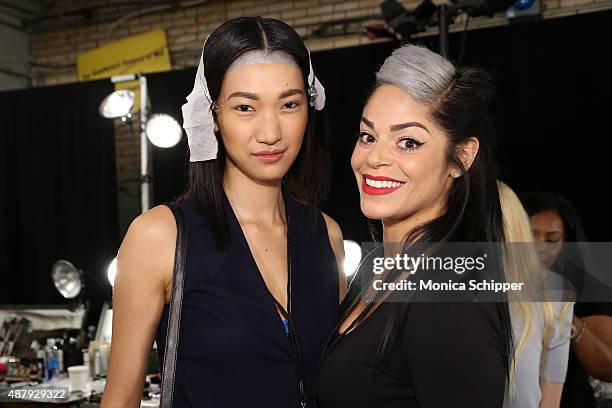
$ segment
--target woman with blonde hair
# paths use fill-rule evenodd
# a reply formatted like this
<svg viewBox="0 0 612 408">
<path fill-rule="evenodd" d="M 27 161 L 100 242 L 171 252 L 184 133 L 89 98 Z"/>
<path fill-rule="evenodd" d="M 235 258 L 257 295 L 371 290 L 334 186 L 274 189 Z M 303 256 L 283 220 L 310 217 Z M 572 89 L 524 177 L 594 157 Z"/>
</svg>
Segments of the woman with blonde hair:
<svg viewBox="0 0 612 408">
<path fill-rule="evenodd" d="M 515 343 L 515 353 L 511 369 L 509 392 L 506 398 L 506 407 L 526 408 L 537 407 L 546 408 L 559 407 L 567 369 L 573 304 L 568 302 L 547 302 L 545 297 L 546 283 L 550 282 L 552 272 L 546 270 L 539 258 L 535 245 L 528 216 L 516 194 L 504 182 L 498 182 L 507 245 L 504 266 L 507 282 L 525 282 L 532 290 L 529 294 L 530 298 L 510 298 L 510 311 Z"/>
</svg>

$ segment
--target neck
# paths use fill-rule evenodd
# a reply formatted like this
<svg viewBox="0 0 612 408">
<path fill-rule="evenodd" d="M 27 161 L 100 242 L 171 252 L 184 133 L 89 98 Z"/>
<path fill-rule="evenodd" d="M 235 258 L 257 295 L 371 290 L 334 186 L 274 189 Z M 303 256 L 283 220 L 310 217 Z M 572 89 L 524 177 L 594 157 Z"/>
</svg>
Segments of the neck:
<svg viewBox="0 0 612 408">
<path fill-rule="evenodd" d="M 260 224 L 271 224 L 284 223 L 285 216 L 284 203 L 281 188 L 281 184 L 280 180 L 268 183 L 264 183 L 253 180 L 228 163 L 224 176 L 224 190 L 236 214 L 240 221 L 249 222 L 254 222 Z"/>
<path fill-rule="evenodd" d="M 382 221 L 383 229 L 383 242 L 388 243 L 403 243 L 405 239 L 413 233 L 417 228 L 438 217 L 443 214 L 444 208 L 443 203 L 438 205 L 435 205 L 423 211 L 413 214 L 401 219 L 386 219 Z"/>
</svg>

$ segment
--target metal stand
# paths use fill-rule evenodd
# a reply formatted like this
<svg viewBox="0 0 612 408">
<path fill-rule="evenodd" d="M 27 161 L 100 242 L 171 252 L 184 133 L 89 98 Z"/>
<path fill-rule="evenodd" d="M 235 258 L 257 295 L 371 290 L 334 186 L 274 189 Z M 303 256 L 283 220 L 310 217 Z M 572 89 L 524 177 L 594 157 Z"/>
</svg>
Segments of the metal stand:
<svg viewBox="0 0 612 408">
<path fill-rule="evenodd" d="M 148 144 L 146 132 L 146 125 L 148 118 L 148 106 L 147 108 L 148 95 L 147 80 L 145 76 L 141 75 L 139 76 L 140 90 L 140 142 L 141 164 L 141 173 L 140 177 L 141 193 L 141 212 L 144 213 L 150 208 L 150 176 L 148 170 Z"/>
<path fill-rule="evenodd" d="M 141 203 L 141 213 L 146 212 L 150 207 L 150 185 L 151 177 L 148 168 L 148 142 L 146 132 L 146 124 L 149 116 L 148 107 L 148 92 L 146 75 L 127 74 L 125 75 L 119 75 L 111 77 L 111 82 L 116 83 L 131 81 L 138 79 L 140 92 L 140 118 L 139 122 L 140 134 L 140 154 L 141 158 L 140 179 Z"/>
<path fill-rule="evenodd" d="M 447 59 L 449 59 L 450 52 L 449 39 L 449 24 L 448 7 L 445 5 L 441 5 L 438 7 L 439 19 L 439 44 L 440 54 Z"/>
</svg>

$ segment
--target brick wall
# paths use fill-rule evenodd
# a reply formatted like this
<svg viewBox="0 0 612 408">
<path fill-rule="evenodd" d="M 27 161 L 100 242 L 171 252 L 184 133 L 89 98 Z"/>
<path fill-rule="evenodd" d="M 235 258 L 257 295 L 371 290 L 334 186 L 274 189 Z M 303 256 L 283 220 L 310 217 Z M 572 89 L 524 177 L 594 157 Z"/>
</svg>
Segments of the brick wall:
<svg viewBox="0 0 612 408">
<path fill-rule="evenodd" d="M 41 21 L 30 39 L 32 59 L 34 63 L 36 79 L 34 85 L 52 85 L 77 81 L 75 61 L 77 54 L 125 37 L 158 28 L 164 28 L 167 36 L 172 64 L 175 69 L 196 66 L 201 52 L 201 45 L 207 33 L 229 18 L 246 15 L 259 15 L 281 19 L 294 27 L 303 38 L 311 51 L 346 47 L 382 41 L 385 39 L 371 40 L 360 32 L 369 22 L 381 22 L 379 5 L 383 0 L 279 0 L 212 0 L 199 2 L 191 1 L 176 2 L 190 7 L 168 9 L 158 6 L 152 7 L 109 0 L 92 0 L 86 2 L 89 11 L 83 12 L 84 2 L 80 0 L 57 0 L 50 12 L 51 17 Z M 117 126 L 116 138 L 118 187 L 120 191 L 134 196 L 139 185 L 135 182 L 139 173 L 139 140 L 128 128 Z M 544 19 L 612 8 L 612 0 L 543 0 Z M 493 18 L 475 18 L 470 21 L 470 29 L 507 24 L 507 19 L 503 13 Z M 331 23 L 325 33 L 316 33 L 322 24 L 344 19 L 360 18 L 360 21 L 345 25 Z M 459 17 L 449 29 L 454 31 L 463 29 L 463 19 Z M 421 1 L 403 0 L 403 4 L 409 9 L 416 7 Z M 139 211 L 137 207 L 132 214 L 122 215 L 127 221 Z M 433 35 L 437 30 L 433 28 L 421 35 Z M 137 130 L 137 116 L 133 127 Z"/>
<path fill-rule="evenodd" d="M 342 30 L 332 28 L 333 37 L 319 38 L 315 31 L 323 23 L 338 20 L 380 15 L 379 3 L 383 0 L 210 0 L 198 6 L 156 11 L 151 7 L 147 13 L 134 12 L 134 5 L 129 13 L 125 13 L 111 0 L 91 0 L 86 2 L 89 7 L 95 7 L 93 17 L 71 19 L 60 14 L 83 6 L 85 2 L 78 0 L 57 0 L 51 14 L 57 13 L 59 17 L 42 21 L 31 36 L 31 56 L 37 65 L 35 85 L 51 85 L 77 81 L 75 63 L 77 54 L 125 37 L 158 28 L 165 28 L 174 69 L 195 66 L 201 50 L 201 44 L 206 35 L 225 20 L 242 15 L 259 15 L 281 19 L 295 28 L 305 39 L 311 51 L 367 44 L 374 42 L 358 32 L 368 23 L 381 20 L 375 17 L 346 26 L 347 35 L 338 35 Z M 612 0 L 544 0 L 544 18 L 612 8 Z M 470 28 L 508 24 L 503 14 L 494 18 L 475 18 L 470 23 Z M 420 0 L 402 0 L 409 10 L 419 4 Z M 451 30 L 459 30 L 464 27 L 460 18 L 451 26 Z M 147 10 L 147 6 L 141 5 L 142 12 Z M 194 0 L 176 3 L 195 3 Z M 426 34 L 435 33 L 433 29 Z"/>
</svg>

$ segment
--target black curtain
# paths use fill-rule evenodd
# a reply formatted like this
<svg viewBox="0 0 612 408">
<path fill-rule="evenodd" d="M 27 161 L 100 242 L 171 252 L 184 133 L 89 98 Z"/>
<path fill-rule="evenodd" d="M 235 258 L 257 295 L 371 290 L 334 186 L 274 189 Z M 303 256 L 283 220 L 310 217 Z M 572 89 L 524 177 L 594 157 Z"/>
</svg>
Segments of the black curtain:
<svg viewBox="0 0 612 408">
<path fill-rule="evenodd" d="M 608 78 L 612 68 L 612 62 L 601 44 L 612 20 L 612 13 L 607 11 L 542 21 L 469 31 L 465 39 L 463 65 L 480 66 L 492 73 L 498 93 L 494 111 L 499 137 L 497 150 L 503 179 L 517 192 L 539 189 L 563 194 L 575 204 L 583 217 L 589 239 L 593 241 L 608 241 L 611 221 L 605 215 L 612 204 L 605 190 L 611 144 L 607 118 L 611 111 L 612 82 Z M 369 228 L 360 211 L 358 193 L 350 166 L 350 158 L 355 142 L 364 101 L 377 69 L 399 43 L 386 43 L 316 52 L 311 55 L 317 75 L 326 88 L 327 101 L 323 116 L 329 125 L 333 171 L 331 175 L 332 187 L 328 200 L 322 205 L 322 209 L 338 221 L 346 238 L 362 241 L 370 240 Z M 155 151 L 155 187 L 157 203 L 168 199 L 183 191 L 185 183 L 186 143 L 174 149 Z M 182 122 L 179 109 L 192 87 L 195 70 L 160 73 L 153 98 L 153 105 L 162 104 Z M 450 58 L 457 63 L 464 33 L 451 33 Z M 438 37 L 428 37 L 413 41 L 437 50 Z"/>
<path fill-rule="evenodd" d="M 589 241 L 608 241 L 612 223 L 607 215 L 612 202 L 606 191 L 609 157 L 612 145 L 607 119 L 612 111 L 612 81 L 608 78 L 612 68 L 612 61 L 602 45 L 609 36 L 612 11 L 601 12 L 473 31 L 468 31 L 465 41 L 463 65 L 484 67 L 494 76 L 498 96 L 493 110 L 499 134 L 497 152 L 502 177 L 517 193 L 539 189 L 562 194 L 575 204 L 583 219 Z M 317 74 L 326 88 L 328 99 L 326 110 L 331 118 L 331 134 L 334 169 L 331 194 L 323 208 L 341 224 L 345 237 L 357 240 L 370 240 L 370 234 L 359 209 L 357 188 L 350 166 L 350 159 L 359 125 L 359 119 L 368 90 L 374 79 L 374 73 L 399 42 L 371 45 L 313 53 L 313 61 Z M 452 33 L 450 57 L 455 63 L 459 58 L 463 33 Z M 428 37 L 413 41 L 438 51 L 438 37 Z"/>
<path fill-rule="evenodd" d="M 114 90 L 109 80 L 0 93 L 0 218 L 0 283 L 2 304 L 68 304 L 55 289 L 50 274 L 52 264 L 59 259 L 67 259 L 85 273 L 85 296 L 91 303 L 90 320 L 96 323 L 101 303 L 110 299 L 111 288 L 106 277 L 107 265 L 116 254 L 118 247 L 118 225 L 116 191 L 114 132 L 112 121 L 99 116 L 98 107 L 103 98 Z"/>
</svg>

